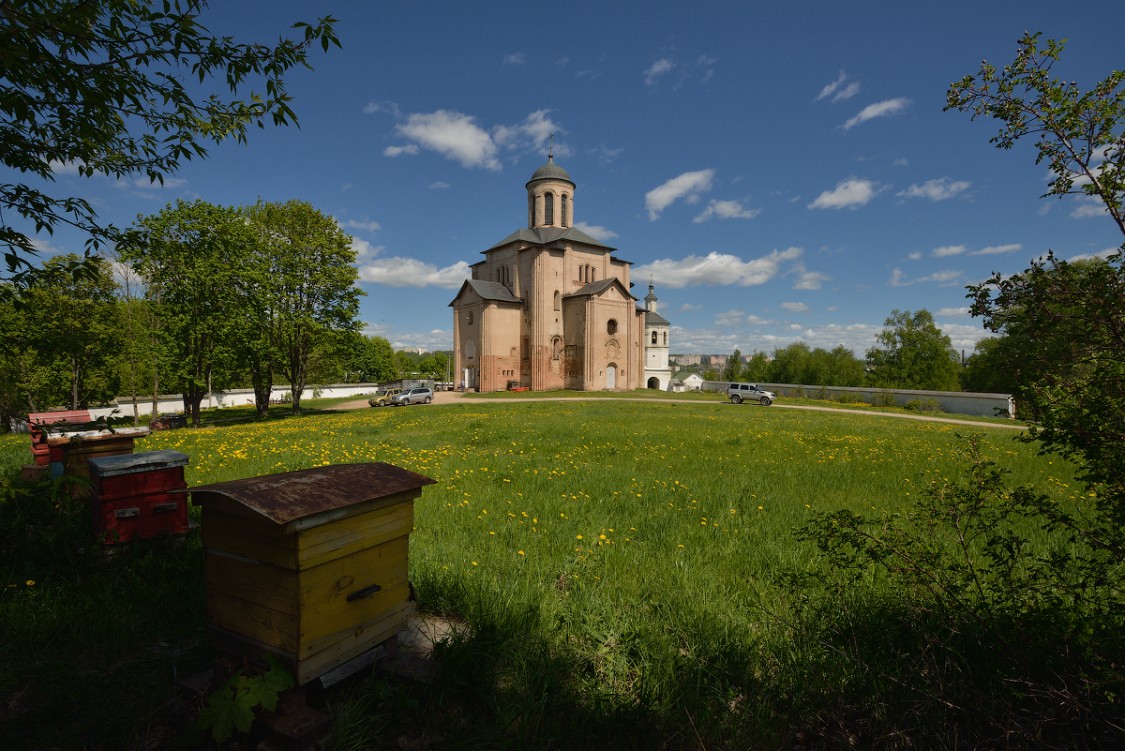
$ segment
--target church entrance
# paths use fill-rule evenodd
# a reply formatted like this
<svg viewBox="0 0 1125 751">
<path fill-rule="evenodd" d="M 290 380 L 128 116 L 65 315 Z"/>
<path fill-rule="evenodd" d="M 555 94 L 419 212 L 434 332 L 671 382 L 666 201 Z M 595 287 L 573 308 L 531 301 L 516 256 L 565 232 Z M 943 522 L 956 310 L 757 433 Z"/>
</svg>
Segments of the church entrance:
<svg viewBox="0 0 1125 751">
<path fill-rule="evenodd" d="M 653 377 L 648 380 L 647 384 L 647 388 L 652 389 L 660 389 L 660 383 L 658 377 Z"/>
<path fill-rule="evenodd" d="M 608 364 L 606 371 L 606 389 L 612 389 L 616 388 L 617 370 L 616 365 L 612 364 Z"/>
</svg>

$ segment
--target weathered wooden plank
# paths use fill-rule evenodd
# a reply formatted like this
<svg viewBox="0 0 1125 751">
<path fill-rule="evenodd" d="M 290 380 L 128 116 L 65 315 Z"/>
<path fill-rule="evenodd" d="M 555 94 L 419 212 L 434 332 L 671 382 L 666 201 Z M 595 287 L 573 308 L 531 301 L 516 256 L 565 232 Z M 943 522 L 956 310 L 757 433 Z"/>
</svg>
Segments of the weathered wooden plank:
<svg viewBox="0 0 1125 751">
<path fill-rule="evenodd" d="M 266 563 L 214 553 L 206 555 L 204 566 L 206 591 L 226 594 L 231 597 L 295 616 L 299 615 L 299 586 L 296 572 Z"/>
<path fill-rule="evenodd" d="M 379 546 L 358 552 L 344 558 L 335 559 L 315 568 L 302 572 L 299 583 L 299 605 L 302 644 L 327 634 L 334 633 L 353 624 L 362 623 L 376 616 L 384 609 L 408 598 L 408 570 L 407 560 L 408 538 L 404 536 Z M 379 591 L 369 591 L 374 586 L 380 587 Z"/>
<path fill-rule="evenodd" d="M 390 540 L 410 534 L 413 528 L 413 503 L 406 502 L 389 507 L 378 509 L 362 515 L 341 520 L 333 524 L 309 529 L 299 533 L 297 543 L 300 568 L 310 568 L 321 565 L 333 559 L 347 556 L 365 549 L 378 546 Z"/>
<path fill-rule="evenodd" d="M 297 616 L 269 608 L 259 604 L 235 597 L 223 592 L 209 591 L 206 602 L 208 622 L 225 630 L 236 633 L 270 646 L 296 654 L 299 647 L 299 621 Z"/>
</svg>

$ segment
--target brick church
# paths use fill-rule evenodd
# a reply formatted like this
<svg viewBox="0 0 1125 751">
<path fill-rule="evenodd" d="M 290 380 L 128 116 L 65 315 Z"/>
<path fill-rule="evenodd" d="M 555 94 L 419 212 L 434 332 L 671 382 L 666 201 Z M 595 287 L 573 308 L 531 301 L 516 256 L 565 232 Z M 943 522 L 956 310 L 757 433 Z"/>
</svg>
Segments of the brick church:
<svg viewBox="0 0 1125 751">
<path fill-rule="evenodd" d="M 527 185 L 527 228 L 521 228 L 483 252 L 484 260 L 471 265 L 472 277 L 465 281 L 453 301 L 455 379 L 466 388 L 483 392 L 519 387 L 537 391 L 559 389 L 592 390 L 668 389 L 672 375 L 668 361 L 670 323 L 656 312 L 656 299 L 651 284 L 642 309 L 631 292 L 630 263 L 614 256 L 614 249 L 574 227 L 576 185 L 550 155 L 546 164 L 535 171 Z"/>
</svg>

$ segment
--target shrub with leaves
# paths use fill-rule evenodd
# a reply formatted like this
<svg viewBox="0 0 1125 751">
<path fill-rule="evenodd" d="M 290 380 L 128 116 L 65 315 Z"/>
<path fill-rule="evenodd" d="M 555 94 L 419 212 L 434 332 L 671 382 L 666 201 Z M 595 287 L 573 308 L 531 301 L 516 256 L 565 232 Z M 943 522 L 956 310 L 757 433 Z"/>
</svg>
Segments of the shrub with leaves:
<svg viewBox="0 0 1125 751">
<path fill-rule="evenodd" d="M 238 733 L 249 732 L 255 718 L 255 711 L 260 708 L 266 711 L 275 711 L 280 693 L 294 685 L 293 678 L 277 660 L 271 657 L 269 669 L 264 672 L 254 673 L 247 669 L 240 670 L 219 689 L 210 695 L 199 715 L 198 724 L 203 729 L 209 729 L 215 742 L 221 744 Z"/>
<path fill-rule="evenodd" d="M 1120 566 L 1083 543 L 1065 524 L 1070 512 L 1061 508 L 1047 514 L 1048 498 L 1025 487 L 1007 488 L 1001 468 L 984 457 L 980 436 L 974 436 L 963 450 L 967 466 L 964 477 L 933 479 L 909 511 L 873 519 L 845 510 L 819 514 L 797 534 L 799 539 L 813 543 L 831 565 L 818 569 L 816 586 L 805 588 L 795 575 L 794 594 L 815 593 L 800 606 L 799 641 L 817 644 L 824 662 L 808 667 L 842 715 L 891 747 L 914 741 L 977 747 L 999 744 L 1044 747 L 1106 747 L 1125 741 L 1114 704 L 1123 687 L 1121 625 L 1125 625 Z M 1031 554 L 1031 537 L 1047 536 L 1047 554 Z"/>
</svg>

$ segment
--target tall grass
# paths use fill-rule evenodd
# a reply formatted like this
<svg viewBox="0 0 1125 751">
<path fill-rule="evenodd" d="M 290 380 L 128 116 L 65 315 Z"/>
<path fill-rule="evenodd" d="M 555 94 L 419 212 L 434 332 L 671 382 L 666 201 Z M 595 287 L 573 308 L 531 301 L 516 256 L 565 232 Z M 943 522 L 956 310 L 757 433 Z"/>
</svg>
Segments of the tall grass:
<svg viewBox="0 0 1125 751">
<path fill-rule="evenodd" d="M 818 511 L 844 508 L 869 514 L 894 514 L 932 481 L 960 474 L 958 426 L 881 418 L 708 403 L 666 404 L 613 401 L 485 404 L 466 401 L 446 407 L 366 410 L 245 425 L 157 433 L 139 443 L 136 450 L 175 449 L 189 454 L 188 485 L 339 463 L 383 460 L 437 479 L 417 503 L 409 566 L 422 609 L 466 621 L 469 632 L 440 650 L 441 678 L 431 690 L 390 697 L 381 682 L 351 688 L 336 698 L 338 748 L 378 747 L 390 738 L 450 747 L 509 748 L 748 748 L 792 739 L 799 691 L 786 667 L 821 648 L 794 640 L 785 577 L 824 565 L 792 532 Z M 197 540 L 176 551 L 142 549 L 136 565 L 77 564 L 53 573 L 49 556 L 32 562 L 4 554 L 0 691 L 58 708 L 62 697 L 35 688 L 51 670 L 55 652 L 36 643 L 40 622 L 48 621 L 67 658 L 80 663 L 99 647 L 111 625 L 134 636 L 139 628 L 168 629 L 169 635 L 146 634 L 146 644 L 201 636 L 202 614 L 183 615 L 202 602 Z M 1006 431 L 989 430 L 984 451 L 1019 483 L 1030 483 L 1065 504 L 1079 500 L 1072 467 L 1038 455 Z M 58 747 L 74 747 L 99 719 L 88 715 L 84 727 L 49 736 Z M 173 628 L 147 612 L 164 609 L 174 599 L 182 622 Z M 118 611 L 103 601 L 129 588 L 137 601 Z M 26 443 L 7 437 L 0 444 L 9 465 Z M 70 612 L 99 627 L 89 630 L 59 627 Z M 9 501 L 0 525 L 7 536 L 20 518 Z M 88 676 L 66 675 L 76 690 L 90 689 Z M 384 708 L 379 721 L 351 706 Z M 180 667 L 202 658 L 186 649 Z M 129 666 L 140 674 L 155 666 Z"/>
</svg>

